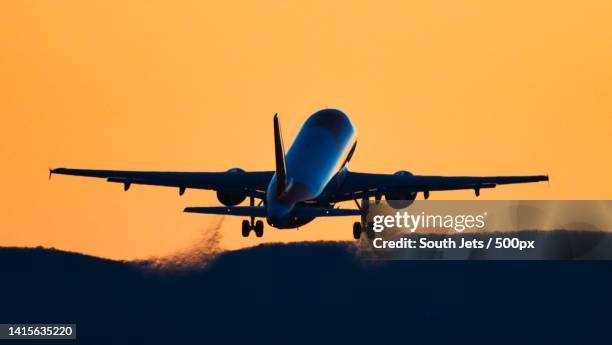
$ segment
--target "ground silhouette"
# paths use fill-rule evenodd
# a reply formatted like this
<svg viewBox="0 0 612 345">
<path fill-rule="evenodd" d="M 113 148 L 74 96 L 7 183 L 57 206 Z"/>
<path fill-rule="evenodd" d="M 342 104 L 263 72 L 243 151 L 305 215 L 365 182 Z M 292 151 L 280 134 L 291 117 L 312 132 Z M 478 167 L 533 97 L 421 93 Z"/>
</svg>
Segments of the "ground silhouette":
<svg viewBox="0 0 612 345">
<path fill-rule="evenodd" d="M 121 262 L 43 248 L 0 248 L 0 266 L 2 271 L 0 323 L 77 323 L 78 343 L 184 343 L 223 344 L 227 343 L 300 344 L 479 343 L 586 343 L 595 340 L 609 339 L 612 281 L 612 264 L 607 262 L 539 261 L 406 261 L 368 262 L 360 259 L 353 243 L 316 243 L 272 244 L 221 253 L 204 266 L 177 270 L 153 268 L 150 262 Z"/>
</svg>

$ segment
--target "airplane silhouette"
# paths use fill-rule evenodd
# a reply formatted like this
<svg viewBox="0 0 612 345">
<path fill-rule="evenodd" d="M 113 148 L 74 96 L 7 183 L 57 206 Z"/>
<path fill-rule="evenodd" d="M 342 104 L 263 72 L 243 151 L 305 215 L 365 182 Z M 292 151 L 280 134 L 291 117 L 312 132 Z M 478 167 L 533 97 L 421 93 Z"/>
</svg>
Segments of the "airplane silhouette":
<svg viewBox="0 0 612 345">
<path fill-rule="evenodd" d="M 478 197 L 481 189 L 492 188 L 503 184 L 526 183 L 549 180 L 546 175 L 479 177 L 457 176 L 451 177 L 414 175 L 404 169 L 393 174 L 380 174 L 353 172 L 348 170 L 347 164 L 353 156 L 356 146 L 356 131 L 347 115 L 337 109 L 323 109 L 310 116 L 300 130 L 287 154 L 285 154 L 278 116 L 274 116 L 275 171 L 248 172 L 236 167 L 224 172 L 166 172 L 98 170 L 59 168 L 50 170 L 50 174 L 60 174 L 104 178 L 109 182 L 122 183 L 126 191 L 134 184 L 164 186 L 178 188 L 180 196 L 189 188 L 215 190 L 219 202 L 225 206 L 205 207 L 186 207 L 183 212 L 241 216 L 250 218 L 242 221 L 242 235 L 246 238 L 253 229 L 257 237 L 263 236 L 263 222 L 254 218 L 266 218 L 268 224 L 279 229 L 297 228 L 319 217 L 352 216 L 361 216 L 361 221 L 353 223 L 353 237 L 359 239 L 363 231 L 372 239 L 374 232 L 364 219 L 371 196 L 379 203 L 383 195 L 391 207 L 398 209 L 406 207 L 415 199 L 420 191 L 427 200 L 431 191 L 473 189 Z M 344 209 L 334 208 L 335 203 L 355 200 L 358 209 Z M 236 206 L 249 197 L 249 206 Z M 255 199 L 261 200 L 256 207 Z"/>
</svg>

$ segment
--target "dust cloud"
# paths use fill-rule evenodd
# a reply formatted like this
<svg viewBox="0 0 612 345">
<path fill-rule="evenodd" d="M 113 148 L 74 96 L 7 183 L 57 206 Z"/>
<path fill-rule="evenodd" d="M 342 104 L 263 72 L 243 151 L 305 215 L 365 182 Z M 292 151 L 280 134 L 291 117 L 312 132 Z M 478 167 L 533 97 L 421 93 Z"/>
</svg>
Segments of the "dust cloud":
<svg viewBox="0 0 612 345">
<path fill-rule="evenodd" d="M 192 245 L 167 256 L 151 258 L 144 263 L 145 268 L 164 271 L 181 271 L 204 268 L 215 259 L 218 254 L 224 251 L 220 245 L 222 238 L 220 230 L 224 221 L 224 216 L 219 216 L 211 219 L 210 223 L 202 230 L 199 239 L 195 241 Z"/>
</svg>

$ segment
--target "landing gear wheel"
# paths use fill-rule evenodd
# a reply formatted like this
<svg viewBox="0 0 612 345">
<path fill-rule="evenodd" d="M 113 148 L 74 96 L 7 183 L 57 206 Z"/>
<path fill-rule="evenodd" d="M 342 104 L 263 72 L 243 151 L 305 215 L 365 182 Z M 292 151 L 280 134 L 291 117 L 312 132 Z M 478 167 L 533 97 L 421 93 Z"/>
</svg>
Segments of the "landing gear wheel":
<svg viewBox="0 0 612 345">
<path fill-rule="evenodd" d="M 361 223 L 359 222 L 355 222 L 353 225 L 353 236 L 356 240 L 360 239 L 362 230 Z"/>
<path fill-rule="evenodd" d="M 373 222 L 368 222 L 366 228 L 366 234 L 368 239 L 373 240 L 375 237 L 375 233 L 373 227 L 374 227 Z"/>
<path fill-rule="evenodd" d="M 254 230 L 257 237 L 261 237 L 263 236 L 264 226 L 262 221 L 260 220 L 255 223 L 255 225 Z"/>
<path fill-rule="evenodd" d="M 251 229 L 249 221 L 245 220 L 243 220 L 242 223 L 242 236 L 244 237 L 248 237 Z"/>
</svg>

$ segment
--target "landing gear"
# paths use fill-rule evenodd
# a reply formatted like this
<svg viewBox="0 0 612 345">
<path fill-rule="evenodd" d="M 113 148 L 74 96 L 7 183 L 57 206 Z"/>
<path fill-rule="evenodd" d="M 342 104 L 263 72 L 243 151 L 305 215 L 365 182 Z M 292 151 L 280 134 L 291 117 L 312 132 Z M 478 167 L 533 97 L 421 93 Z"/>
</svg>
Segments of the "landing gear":
<svg viewBox="0 0 612 345">
<path fill-rule="evenodd" d="M 365 232 L 368 239 L 373 240 L 375 237 L 375 233 L 373 229 L 373 222 L 368 222 L 364 228 L 364 225 L 363 227 L 361 222 L 355 222 L 353 225 L 353 238 L 357 240 L 361 238 L 361 232 Z"/>
<path fill-rule="evenodd" d="M 361 238 L 361 233 L 365 232 L 368 239 L 372 241 L 375 237 L 375 233 L 373 227 L 373 222 L 366 222 L 367 215 L 370 204 L 369 198 L 363 197 L 361 204 L 355 199 L 355 203 L 361 212 L 361 222 L 355 222 L 353 225 L 353 236 L 356 240 Z M 375 202 L 378 204 L 383 196 L 378 194 L 375 198 Z"/>
<path fill-rule="evenodd" d="M 248 237 L 250 232 L 251 228 L 250 224 L 248 220 L 243 220 L 242 223 L 242 236 L 244 237 Z"/>
<path fill-rule="evenodd" d="M 260 221 L 255 222 L 255 217 L 251 215 L 250 220 L 243 220 L 242 223 L 242 236 L 244 237 L 248 237 L 251 230 L 255 232 L 256 237 L 262 238 L 264 230 L 264 226 L 263 221 L 259 220 Z M 250 197 L 250 206 L 254 206 L 254 197 Z"/>
<path fill-rule="evenodd" d="M 249 220 L 243 220 L 242 223 L 242 236 L 244 237 L 248 237 L 251 230 L 255 232 L 256 237 L 262 238 L 261 237 L 263 236 L 264 228 L 263 221 L 259 220 L 255 223 L 255 217 L 251 216 Z M 250 206 L 254 206 L 254 197 L 250 197 Z"/>
<path fill-rule="evenodd" d="M 263 235 L 264 228 L 263 221 L 260 220 L 255 223 L 254 229 L 256 236 L 257 237 L 261 238 Z"/>
<path fill-rule="evenodd" d="M 373 240 L 375 238 L 375 234 L 374 229 L 373 222 L 368 222 L 365 229 L 366 235 L 369 240 Z"/>
<path fill-rule="evenodd" d="M 356 240 L 360 239 L 362 230 L 361 223 L 359 222 L 355 222 L 353 225 L 353 236 Z"/>
<path fill-rule="evenodd" d="M 253 224 L 247 220 L 243 220 L 242 223 L 242 236 L 244 237 L 248 237 L 252 229 L 255 233 L 256 237 L 262 238 L 264 231 L 264 226 L 263 221 L 259 220 Z"/>
</svg>

